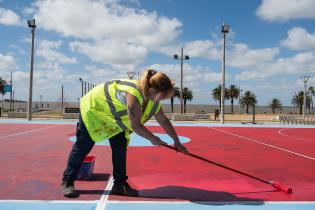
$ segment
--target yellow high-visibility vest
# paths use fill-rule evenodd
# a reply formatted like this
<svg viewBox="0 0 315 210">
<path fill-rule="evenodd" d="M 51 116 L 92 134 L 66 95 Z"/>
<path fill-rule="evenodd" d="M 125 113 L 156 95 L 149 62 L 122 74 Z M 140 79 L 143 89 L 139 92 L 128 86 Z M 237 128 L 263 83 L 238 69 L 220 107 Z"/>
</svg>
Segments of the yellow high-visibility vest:
<svg viewBox="0 0 315 210">
<path fill-rule="evenodd" d="M 129 118 L 127 114 L 127 104 L 126 97 L 127 93 L 134 95 L 138 100 L 141 106 L 142 107 L 144 100 L 138 86 L 138 82 L 135 80 L 113 80 L 97 86 L 80 99 L 80 112 L 84 123 L 93 141 L 98 142 L 108 139 L 124 131 L 129 144 L 129 135 L 133 130 L 131 126 Z M 160 103 L 149 100 L 145 108 L 142 108 L 141 121 L 142 125 L 160 110 Z"/>
</svg>

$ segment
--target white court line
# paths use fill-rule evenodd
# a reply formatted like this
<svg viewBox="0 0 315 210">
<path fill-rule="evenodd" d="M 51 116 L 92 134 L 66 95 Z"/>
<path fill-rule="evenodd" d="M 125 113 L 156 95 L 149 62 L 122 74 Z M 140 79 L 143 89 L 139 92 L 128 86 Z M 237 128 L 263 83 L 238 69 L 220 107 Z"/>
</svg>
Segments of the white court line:
<svg viewBox="0 0 315 210">
<path fill-rule="evenodd" d="M 111 203 L 112 204 L 191 204 L 195 203 L 206 204 L 220 205 L 239 204 L 254 204 L 258 202 L 262 202 L 265 204 L 315 204 L 315 201 L 192 201 L 194 202 L 186 201 L 124 201 L 112 200 L 106 202 L 107 204 Z M 3 203 L 56 203 L 71 203 L 75 204 L 80 203 L 96 203 L 100 200 L 81 201 L 55 200 L 0 200 L 0 204 Z"/>
<path fill-rule="evenodd" d="M 83 201 L 79 201 L 57 200 L 0 200 L 0 203 L 97 203 L 98 201 L 99 200 Z"/>
<path fill-rule="evenodd" d="M 110 192 L 113 186 L 113 177 L 111 177 L 103 193 L 103 194 L 100 199 L 97 205 L 96 210 L 105 210 L 106 204 L 107 204 Z"/>
<path fill-rule="evenodd" d="M 294 128 L 283 128 L 285 129 L 278 130 L 278 134 L 282 135 L 283 136 L 284 136 L 298 140 L 308 142 L 315 142 L 315 141 L 311 140 L 303 139 L 292 136 L 285 134 L 284 135 L 281 131 L 292 129 Z"/>
<path fill-rule="evenodd" d="M 0 136 L 0 139 L 8 138 L 9 137 L 16 136 L 20 135 L 34 132 L 38 131 L 43 130 L 54 127 L 58 126 L 60 125 L 53 125 L 51 126 L 50 126 L 42 128 L 32 130 L 18 133 L 11 134 L 6 136 Z"/>
<path fill-rule="evenodd" d="M 252 141 L 266 146 L 286 152 L 299 156 L 305 158 L 313 160 L 315 160 L 315 158 L 311 157 L 295 152 L 285 149 L 269 144 L 265 143 L 249 138 L 239 135 L 232 133 L 226 131 L 211 127 L 208 128 L 210 128 L 227 134 L 238 137 L 244 139 L 249 140 L 247 141 Z"/>
<path fill-rule="evenodd" d="M 188 201 L 118 201 L 110 200 L 112 201 L 107 201 L 108 204 L 120 204 L 118 203 L 125 204 L 123 203 L 130 204 L 194 204 L 196 203 L 201 204 L 220 205 L 240 204 L 245 204 L 243 205 L 252 204 L 262 203 L 267 204 L 315 204 L 315 201 L 192 201 L 194 202 Z"/>
</svg>

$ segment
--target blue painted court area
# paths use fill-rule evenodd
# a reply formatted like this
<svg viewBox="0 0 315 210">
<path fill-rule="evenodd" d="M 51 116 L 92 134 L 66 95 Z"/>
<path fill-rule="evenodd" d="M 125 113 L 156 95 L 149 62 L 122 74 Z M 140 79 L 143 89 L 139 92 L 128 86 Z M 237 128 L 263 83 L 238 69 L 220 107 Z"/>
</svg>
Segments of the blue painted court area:
<svg viewBox="0 0 315 210">
<path fill-rule="evenodd" d="M 244 202 L 201 202 L 199 203 L 179 202 L 128 202 L 108 201 L 105 206 L 102 210 L 144 210 L 148 209 L 153 210 L 211 210 L 315 210 L 315 203 L 313 202 Z M 101 210 L 101 208 L 97 208 L 97 201 L 76 202 L 48 201 L 0 201 L 0 210 L 16 210 L 20 209 L 27 210 Z"/>
<path fill-rule="evenodd" d="M 97 201 L 93 202 L 69 202 L 66 203 L 64 202 L 35 201 L 0 201 L 0 209 L 3 210 L 95 210 L 97 205 Z"/>
<path fill-rule="evenodd" d="M 151 142 L 148 140 L 134 133 L 130 135 L 131 139 L 129 146 L 153 146 Z M 154 133 L 154 135 L 158 136 L 159 138 L 168 144 L 171 145 L 175 142 L 173 140 L 169 135 L 165 134 Z M 186 137 L 180 136 L 179 135 L 179 139 L 181 143 L 186 143 L 190 141 L 190 139 Z M 97 142 L 96 145 L 108 146 L 110 145 L 109 141 L 106 140 L 102 142 Z M 72 142 L 75 142 L 77 137 L 73 136 L 68 139 Z"/>
</svg>

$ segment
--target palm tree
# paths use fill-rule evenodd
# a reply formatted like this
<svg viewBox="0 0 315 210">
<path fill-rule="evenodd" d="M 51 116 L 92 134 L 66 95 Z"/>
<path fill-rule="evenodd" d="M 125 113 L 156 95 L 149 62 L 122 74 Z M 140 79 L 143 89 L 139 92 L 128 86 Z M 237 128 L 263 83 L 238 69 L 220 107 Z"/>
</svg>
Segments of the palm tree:
<svg viewBox="0 0 315 210">
<path fill-rule="evenodd" d="M 315 88 L 312 86 L 309 87 L 309 92 L 311 97 L 312 109 L 312 113 L 314 116 L 314 111 L 313 98 L 315 95 Z"/>
<path fill-rule="evenodd" d="M 304 95 L 304 91 L 300 91 L 299 93 L 294 95 L 291 101 L 292 104 L 297 106 L 298 107 L 300 111 L 300 115 L 302 115 L 303 111 Z M 306 108 L 309 108 L 310 110 L 311 98 L 309 94 L 308 94 L 306 94 Z"/>
<path fill-rule="evenodd" d="M 240 103 L 242 107 L 246 106 L 246 113 L 249 113 L 249 107 L 251 106 L 253 107 L 256 103 L 257 105 L 257 102 L 255 94 L 250 91 L 246 91 L 244 95 L 240 98 Z"/>
<path fill-rule="evenodd" d="M 302 115 L 303 104 L 304 92 L 305 91 L 300 91 L 297 95 L 296 92 L 291 101 L 291 103 L 294 105 L 299 108 L 300 112 L 300 115 Z"/>
<path fill-rule="evenodd" d="M 173 114 L 174 110 L 174 105 L 173 107 L 174 101 L 174 96 L 176 98 L 180 98 L 180 91 L 178 87 L 174 87 L 174 91 L 173 95 L 170 100 L 171 100 L 171 109 Z"/>
<path fill-rule="evenodd" d="M 227 98 L 231 99 L 231 111 L 233 114 L 233 109 L 234 99 L 237 99 L 239 96 L 240 92 L 239 88 L 238 88 L 234 85 L 230 85 L 229 89 L 227 89 Z"/>
<path fill-rule="evenodd" d="M 2 95 L 2 104 L 1 108 L 3 109 L 3 97 L 5 93 L 5 89 L 6 81 L 4 80 L 0 77 L 0 92 Z M 0 112 L 1 114 L 1 109 Z"/>
<path fill-rule="evenodd" d="M 186 113 L 186 105 L 187 101 L 192 101 L 193 97 L 193 93 L 192 92 L 189 88 L 185 87 L 183 89 L 183 97 L 182 95 L 184 102 L 184 113 Z"/>
<path fill-rule="evenodd" d="M 219 101 L 219 107 L 221 107 L 221 85 L 219 85 L 219 86 L 213 89 L 212 92 L 212 96 L 215 101 Z"/>
<path fill-rule="evenodd" d="M 273 114 L 275 114 L 276 109 L 282 110 L 282 104 L 279 99 L 275 98 L 273 98 L 269 104 L 269 105 L 272 110 Z"/>
<path fill-rule="evenodd" d="M 312 96 L 309 91 L 308 91 L 306 95 L 306 109 L 307 107 L 309 111 L 309 115 L 311 112 L 311 108 L 312 100 Z"/>
<path fill-rule="evenodd" d="M 219 86 L 217 87 L 212 90 L 212 96 L 215 101 L 219 101 L 219 108 L 221 108 L 221 85 L 217 85 Z M 226 100 L 228 96 L 227 92 L 228 90 L 226 87 L 225 90 L 225 98 Z"/>
<path fill-rule="evenodd" d="M 0 92 L 3 96 L 5 93 L 5 89 L 6 81 L 4 80 L 0 77 Z"/>
</svg>

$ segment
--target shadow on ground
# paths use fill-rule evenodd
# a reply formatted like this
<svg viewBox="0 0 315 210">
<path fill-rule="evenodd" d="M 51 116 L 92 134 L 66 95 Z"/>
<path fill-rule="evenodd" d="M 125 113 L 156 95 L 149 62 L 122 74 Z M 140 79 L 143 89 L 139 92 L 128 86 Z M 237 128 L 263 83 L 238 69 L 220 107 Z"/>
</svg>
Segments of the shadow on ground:
<svg viewBox="0 0 315 210">
<path fill-rule="evenodd" d="M 227 192 L 219 191 L 211 191 L 202 189 L 185 187 L 181 186 L 165 186 L 152 189 L 143 189 L 139 191 L 140 197 L 148 198 L 163 199 L 167 199 L 186 200 L 195 203 L 215 205 L 211 202 L 236 202 L 234 203 L 241 202 L 245 202 L 251 205 L 263 205 L 264 201 L 259 199 L 255 199 L 246 197 L 239 197 Z M 252 193 L 260 193 L 271 192 L 269 191 L 263 191 L 258 192 L 249 192 Z M 214 204 L 219 205 L 221 204 Z"/>
</svg>

